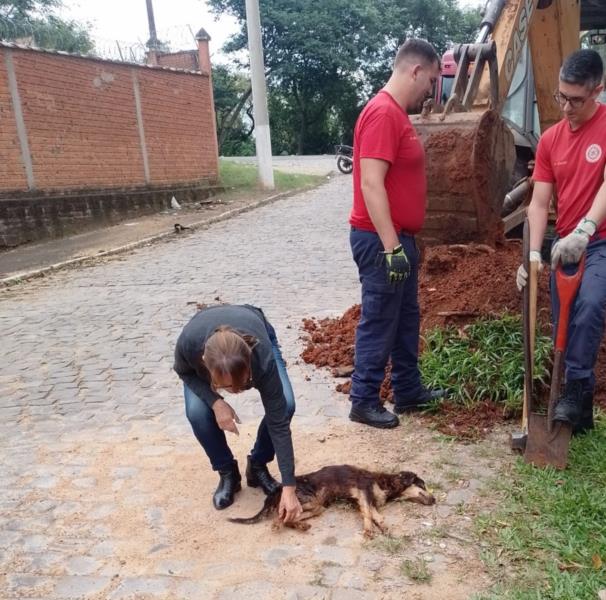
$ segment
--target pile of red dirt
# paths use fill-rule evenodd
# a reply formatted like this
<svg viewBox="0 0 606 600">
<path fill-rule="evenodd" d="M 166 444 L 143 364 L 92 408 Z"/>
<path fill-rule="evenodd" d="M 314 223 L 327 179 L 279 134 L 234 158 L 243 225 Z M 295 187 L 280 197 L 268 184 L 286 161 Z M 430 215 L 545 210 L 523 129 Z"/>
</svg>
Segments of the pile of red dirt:
<svg viewBox="0 0 606 600">
<path fill-rule="evenodd" d="M 516 288 L 515 277 L 521 256 L 521 245 L 519 241 L 507 241 L 493 248 L 482 244 L 432 246 L 425 250 L 419 277 L 419 299 L 421 314 L 421 333 L 437 326 L 455 325 L 462 326 L 481 317 L 500 315 L 504 313 L 519 313 L 521 309 L 521 295 Z M 305 318 L 303 325 L 306 346 L 301 355 L 304 361 L 320 367 L 329 367 L 336 377 L 349 377 L 353 368 L 355 329 L 360 317 L 360 305 L 350 307 L 340 318 L 318 320 Z M 549 324 L 549 270 L 545 267 L 540 277 L 538 302 L 539 322 Z M 597 385 L 596 401 L 606 407 L 606 346 L 602 345 L 596 368 Z M 456 427 L 462 437 L 476 436 L 475 432 L 487 429 L 482 423 L 478 423 L 470 411 L 467 420 L 471 427 L 468 436 L 463 425 Z M 391 394 L 388 367 L 381 391 L 382 400 L 391 402 Z M 494 410 L 486 408 L 479 412 L 493 422 L 500 408 L 494 406 Z M 455 422 L 455 407 L 448 408 L 442 415 L 447 415 L 450 423 Z M 350 387 L 350 380 L 338 384 L 337 390 L 348 394 Z"/>
</svg>

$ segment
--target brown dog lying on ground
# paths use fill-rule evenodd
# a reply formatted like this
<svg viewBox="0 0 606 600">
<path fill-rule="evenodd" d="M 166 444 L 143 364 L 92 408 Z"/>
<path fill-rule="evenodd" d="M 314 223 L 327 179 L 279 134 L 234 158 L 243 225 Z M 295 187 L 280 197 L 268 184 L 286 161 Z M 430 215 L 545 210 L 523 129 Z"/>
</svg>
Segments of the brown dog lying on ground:
<svg viewBox="0 0 606 600">
<path fill-rule="evenodd" d="M 383 533 L 388 532 L 383 519 L 377 509 L 389 501 L 399 498 L 426 505 L 435 504 L 435 497 L 426 490 L 425 483 L 415 473 L 404 471 L 394 474 L 372 472 L 349 465 L 326 466 L 315 472 L 296 477 L 296 493 L 304 511 L 297 522 L 283 523 L 277 515 L 281 494 L 281 488 L 266 498 L 263 508 L 255 515 L 249 518 L 229 518 L 230 522 L 249 524 L 257 522 L 275 513 L 274 528 L 286 526 L 303 531 L 309 529 L 310 525 L 303 521 L 322 513 L 325 508 L 339 500 L 348 501 L 357 505 L 364 519 L 364 535 L 370 538 L 373 534 L 373 524 Z"/>
</svg>

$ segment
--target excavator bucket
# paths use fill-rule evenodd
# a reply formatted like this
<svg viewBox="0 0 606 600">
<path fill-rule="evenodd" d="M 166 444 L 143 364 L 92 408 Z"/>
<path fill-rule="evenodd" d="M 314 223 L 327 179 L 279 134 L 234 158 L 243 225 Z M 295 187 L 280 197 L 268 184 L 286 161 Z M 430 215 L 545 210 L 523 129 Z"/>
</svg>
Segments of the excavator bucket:
<svg viewBox="0 0 606 600">
<path fill-rule="evenodd" d="M 513 135 L 497 112 L 489 109 L 482 112 L 449 113 L 442 121 L 441 114 L 415 115 L 410 119 L 425 147 L 428 191 L 428 201 L 426 219 L 421 236 L 427 244 L 467 243 L 473 241 L 493 245 L 502 235 L 501 209 L 505 195 L 510 190 L 515 158 L 515 148 Z"/>
</svg>

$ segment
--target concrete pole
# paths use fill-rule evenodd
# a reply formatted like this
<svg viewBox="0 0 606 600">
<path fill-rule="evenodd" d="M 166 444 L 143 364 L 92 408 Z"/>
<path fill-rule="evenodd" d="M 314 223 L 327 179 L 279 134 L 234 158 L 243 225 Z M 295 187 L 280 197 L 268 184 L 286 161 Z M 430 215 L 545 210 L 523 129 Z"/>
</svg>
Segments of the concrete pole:
<svg viewBox="0 0 606 600">
<path fill-rule="evenodd" d="M 148 22 L 150 37 L 147 43 L 148 53 L 147 63 L 153 65 L 158 65 L 158 58 L 157 58 L 159 46 L 156 29 L 152 0 L 146 0 Z"/>
<path fill-rule="evenodd" d="M 259 7 L 258 0 L 246 0 L 246 11 L 249 51 L 250 56 L 253 109 L 255 124 L 255 131 L 254 131 L 260 183 L 264 189 L 274 189 L 274 183 L 270 132 L 264 64 Z"/>
</svg>

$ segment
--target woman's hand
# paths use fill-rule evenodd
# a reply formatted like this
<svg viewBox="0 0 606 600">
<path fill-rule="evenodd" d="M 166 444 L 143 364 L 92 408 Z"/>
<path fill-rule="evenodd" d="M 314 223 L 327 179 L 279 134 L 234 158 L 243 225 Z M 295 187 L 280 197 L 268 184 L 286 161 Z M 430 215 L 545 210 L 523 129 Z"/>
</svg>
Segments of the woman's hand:
<svg viewBox="0 0 606 600">
<path fill-rule="evenodd" d="M 282 491 L 281 498 L 278 510 L 278 517 L 284 522 L 294 522 L 300 517 L 303 511 L 300 503 L 296 495 L 295 486 L 283 486 Z"/>
<path fill-rule="evenodd" d="M 217 399 L 212 406 L 217 423 L 220 429 L 234 433 L 239 436 L 239 432 L 236 423 L 240 424 L 241 422 L 233 408 L 223 399 Z"/>
</svg>

